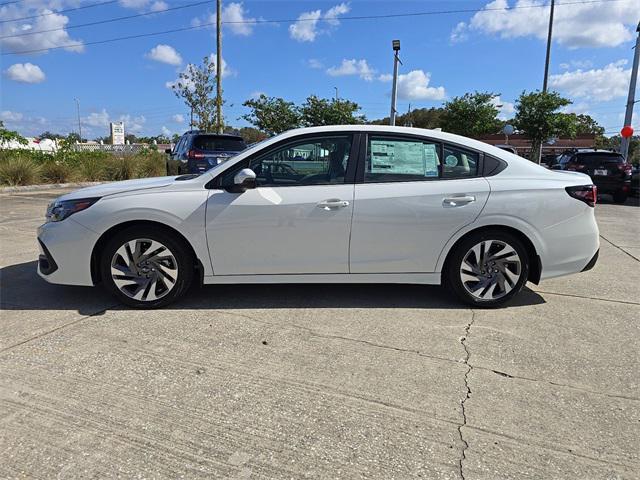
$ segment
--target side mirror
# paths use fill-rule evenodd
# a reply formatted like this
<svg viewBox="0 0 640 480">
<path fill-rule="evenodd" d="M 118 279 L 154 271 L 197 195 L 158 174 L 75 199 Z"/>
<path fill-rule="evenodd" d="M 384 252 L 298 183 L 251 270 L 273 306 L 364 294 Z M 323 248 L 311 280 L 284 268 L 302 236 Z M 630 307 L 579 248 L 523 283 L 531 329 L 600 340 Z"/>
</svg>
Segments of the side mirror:
<svg viewBox="0 0 640 480">
<path fill-rule="evenodd" d="M 230 192 L 237 193 L 242 193 L 248 189 L 252 189 L 256 188 L 256 174 L 252 169 L 246 168 L 241 170 L 235 175 L 233 185 L 229 190 Z"/>
<path fill-rule="evenodd" d="M 165 148 L 165 152 L 166 154 L 170 154 L 172 153 L 172 149 L 170 148 L 166 149 Z"/>
</svg>

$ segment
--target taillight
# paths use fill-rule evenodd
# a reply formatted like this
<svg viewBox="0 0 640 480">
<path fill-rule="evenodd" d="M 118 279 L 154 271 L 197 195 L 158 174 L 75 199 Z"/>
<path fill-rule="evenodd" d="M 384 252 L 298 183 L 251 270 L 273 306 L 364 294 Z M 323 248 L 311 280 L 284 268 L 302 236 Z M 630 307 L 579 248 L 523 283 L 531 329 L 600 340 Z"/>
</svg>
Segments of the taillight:
<svg viewBox="0 0 640 480">
<path fill-rule="evenodd" d="M 597 199 L 597 187 L 594 185 L 585 185 L 581 186 L 570 186 L 565 188 L 568 194 L 572 197 L 576 199 L 584 202 L 588 204 L 589 206 L 594 207 L 596 203 Z"/>
<path fill-rule="evenodd" d="M 630 176 L 632 173 L 632 165 L 627 163 L 622 163 L 617 165 L 619 170 L 620 170 L 626 173 L 625 174 Z"/>
<path fill-rule="evenodd" d="M 204 159 L 205 157 L 204 153 L 201 152 L 193 149 L 190 149 L 187 153 L 187 157 L 190 159 Z"/>
</svg>

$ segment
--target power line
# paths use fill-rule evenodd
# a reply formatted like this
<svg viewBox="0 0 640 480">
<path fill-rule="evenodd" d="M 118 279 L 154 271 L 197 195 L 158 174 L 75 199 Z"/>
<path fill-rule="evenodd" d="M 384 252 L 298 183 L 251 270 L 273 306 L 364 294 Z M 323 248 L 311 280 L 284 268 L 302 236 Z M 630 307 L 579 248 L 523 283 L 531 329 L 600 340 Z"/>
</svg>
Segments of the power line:
<svg viewBox="0 0 640 480">
<path fill-rule="evenodd" d="M 0 3 L 0 7 L 12 4 L 14 4 L 22 2 L 24 0 L 15 0 L 11 1 Z"/>
<path fill-rule="evenodd" d="M 127 40 L 150 37 L 193 30 L 199 29 L 215 25 L 216 22 L 209 22 L 198 25 L 147 33 L 113 38 L 109 39 L 87 42 L 80 42 L 52 47 L 4 53 L 1 56 L 26 54 L 42 52 L 50 50 L 81 47 L 87 45 L 95 45 Z M 401 14 L 392 14 L 368 16 L 348 17 L 341 17 L 340 20 L 359 20 L 372 19 L 391 18 L 426 15 L 436 15 L 456 13 L 467 13 L 487 11 L 492 11 L 489 9 L 463 9 L 459 10 L 454 10 L 423 12 L 417 12 Z M 556 4 L 557 7 L 561 6 L 617 2 L 625 2 L 631 0 L 586 0 L 582 1 L 568 2 Z M 250 23 L 275 23 L 298 22 L 298 19 L 290 19 L 288 20 L 261 20 L 238 22 L 221 22 L 225 24 Z M 492 9 L 498 11 L 505 11 L 526 8 L 544 8 L 548 5 L 523 5 L 500 9 Z M 104 3 L 113 3 L 118 0 L 112 0 Z M 99 4 L 92 4 L 96 6 Z"/>
<path fill-rule="evenodd" d="M 61 31 L 89 26 L 93 26 L 141 17 L 152 15 L 160 14 L 168 12 L 211 3 L 209 0 L 173 7 L 158 11 L 154 11 L 107 19 L 81 24 L 45 30 L 42 30 L 11 35 L 0 36 L 0 39 L 20 37 L 25 36 L 58 31 Z"/>
<path fill-rule="evenodd" d="M 85 9 L 91 8 L 104 5 L 117 3 L 120 0 L 110 0 L 106 1 L 92 4 L 75 7 L 52 12 L 17 18 L 5 20 L 0 20 L 0 23 L 4 23 L 25 20 L 47 16 L 75 11 Z M 15 0 L 17 1 L 7 3 L 16 3 L 23 0 Z"/>
</svg>

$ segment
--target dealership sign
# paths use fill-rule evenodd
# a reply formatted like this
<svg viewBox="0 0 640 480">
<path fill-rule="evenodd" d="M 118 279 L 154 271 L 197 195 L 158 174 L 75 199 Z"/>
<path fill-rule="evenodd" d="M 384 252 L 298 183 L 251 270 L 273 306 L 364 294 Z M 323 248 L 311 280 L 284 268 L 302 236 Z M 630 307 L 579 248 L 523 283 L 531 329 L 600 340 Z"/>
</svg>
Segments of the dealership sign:
<svg viewBox="0 0 640 480">
<path fill-rule="evenodd" d="M 113 145 L 124 145 L 125 141 L 124 122 L 111 122 L 110 124 L 111 136 Z"/>
</svg>

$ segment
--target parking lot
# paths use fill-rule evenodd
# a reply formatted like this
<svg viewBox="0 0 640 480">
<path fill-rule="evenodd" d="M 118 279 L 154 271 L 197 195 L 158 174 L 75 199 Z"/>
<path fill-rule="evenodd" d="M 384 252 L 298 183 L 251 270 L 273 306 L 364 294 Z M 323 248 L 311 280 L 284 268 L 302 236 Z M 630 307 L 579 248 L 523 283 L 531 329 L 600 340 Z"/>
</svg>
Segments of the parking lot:
<svg viewBox="0 0 640 480">
<path fill-rule="evenodd" d="M 595 208 L 602 236 L 599 262 L 592 271 L 529 286 L 507 309 L 473 310 L 462 306 L 438 287 L 387 285 L 210 286 L 194 289 L 184 301 L 160 311 L 134 311 L 122 307 L 100 289 L 48 285 L 37 276 L 35 229 L 42 222 L 46 204 L 63 190 L 0 193 L 1 326 L 0 331 L 0 477 L 59 478 L 420 478 L 529 478 L 616 479 L 639 478 L 640 466 L 640 210 L 637 199 L 618 206 L 605 200 Z"/>
</svg>

